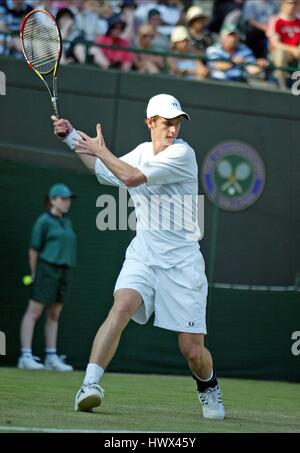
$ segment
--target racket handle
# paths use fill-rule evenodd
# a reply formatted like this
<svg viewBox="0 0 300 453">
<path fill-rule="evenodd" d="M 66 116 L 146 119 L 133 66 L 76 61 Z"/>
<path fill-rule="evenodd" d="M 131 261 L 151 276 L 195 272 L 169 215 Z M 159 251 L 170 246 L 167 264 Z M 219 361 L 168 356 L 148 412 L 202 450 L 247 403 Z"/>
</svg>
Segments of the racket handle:
<svg viewBox="0 0 300 453">
<path fill-rule="evenodd" d="M 58 98 L 56 97 L 52 97 L 51 99 L 55 115 L 59 120 L 61 118 L 61 114 L 60 109 L 58 103 Z"/>
<path fill-rule="evenodd" d="M 57 97 L 53 97 L 51 98 L 54 111 L 56 117 L 59 119 L 61 118 L 61 114 L 60 109 L 58 103 L 58 99 Z M 67 136 L 68 135 L 67 131 L 66 133 L 57 134 L 59 135 L 59 137 L 63 138 Z"/>
</svg>

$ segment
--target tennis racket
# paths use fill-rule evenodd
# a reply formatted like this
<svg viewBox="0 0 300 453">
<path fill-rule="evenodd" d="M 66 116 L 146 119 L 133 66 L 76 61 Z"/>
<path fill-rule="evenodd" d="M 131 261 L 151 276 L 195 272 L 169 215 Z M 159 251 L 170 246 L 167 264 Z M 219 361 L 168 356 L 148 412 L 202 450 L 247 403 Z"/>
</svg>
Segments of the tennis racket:
<svg viewBox="0 0 300 453">
<path fill-rule="evenodd" d="M 58 27 L 53 16 L 47 10 L 35 10 L 28 13 L 21 24 L 20 33 L 20 37 L 23 53 L 26 61 L 29 66 L 44 83 L 49 93 L 56 118 L 61 118 L 60 110 L 58 102 L 57 91 L 57 81 L 59 65 L 62 51 L 62 38 Z M 44 77 L 52 74 L 52 92 L 45 78 Z M 67 134 L 60 134 L 61 138 Z"/>
</svg>

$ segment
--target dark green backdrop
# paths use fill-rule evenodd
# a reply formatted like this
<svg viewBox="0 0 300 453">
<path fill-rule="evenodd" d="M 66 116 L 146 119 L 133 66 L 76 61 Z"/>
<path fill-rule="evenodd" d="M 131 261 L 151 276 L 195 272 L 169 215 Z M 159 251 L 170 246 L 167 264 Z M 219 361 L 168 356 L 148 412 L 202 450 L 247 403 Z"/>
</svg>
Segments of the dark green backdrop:
<svg viewBox="0 0 300 453">
<path fill-rule="evenodd" d="M 186 82 L 172 79 L 101 71 L 94 68 L 65 67 L 62 71 L 60 86 L 62 108 L 66 117 L 70 118 L 76 127 L 93 135 L 96 122 L 102 122 L 107 143 L 117 155 L 126 153 L 141 141 L 147 140 L 147 131 L 142 122 L 148 97 L 161 92 L 171 93 L 180 98 L 184 107 L 192 115 L 192 122 L 183 127 L 182 135 L 196 150 L 199 166 L 207 152 L 220 142 L 228 140 L 241 140 L 255 147 L 265 162 L 267 173 L 267 183 L 263 195 L 255 205 L 240 213 L 220 212 L 217 238 L 215 282 L 278 285 L 292 285 L 299 266 L 299 176 L 300 163 L 297 132 L 299 125 L 298 99 L 290 95 L 260 91 L 247 87 L 234 87 L 211 83 Z M 94 333 L 109 309 L 114 282 L 122 263 L 126 246 L 133 234 L 129 232 L 99 232 L 96 228 L 96 198 L 103 193 L 117 194 L 116 189 L 99 186 L 94 178 L 86 172 L 77 159 L 53 137 L 49 118 L 51 114 L 50 103 L 41 83 L 22 62 L 2 58 L 0 68 L 7 75 L 7 96 L 0 96 L 0 206 L 1 210 L 0 239 L 1 254 L 0 329 L 6 333 L 8 354 L 0 363 L 13 365 L 18 357 L 19 325 L 30 291 L 21 285 L 21 276 L 28 272 L 27 249 L 32 223 L 42 210 L 44 194 L 52 183 L 64 180 L 79 196 L 73 205 L 71 215 L 79 240 L 79 260 L 70 301 L 63 313 L 60 335 L 60 348 L 78 368 L 86 363 Z M 208 314 L 209 340 L 220 375 L 300 380 L 299 359 L 291 354 L 292 332 L 300 329 L 300 300 L 298 292 L 245 291 L 214 289 L 210 299 Z M 175 335 L 149 326 L 141 327 L 132 323 L 122 339 L 121 347 L 111 366 L 111 370 L 146 372 L 181 373 L 186 371 L 185 363 L 178 353 Z M 201 247 L 208 264 L 211 245 L 212 204 L 206 200 L 205 211 L 205 234 Z M 35 343 L 35 352 L 43 354 L 42 323 L 39 323 Z"/>
</svg>

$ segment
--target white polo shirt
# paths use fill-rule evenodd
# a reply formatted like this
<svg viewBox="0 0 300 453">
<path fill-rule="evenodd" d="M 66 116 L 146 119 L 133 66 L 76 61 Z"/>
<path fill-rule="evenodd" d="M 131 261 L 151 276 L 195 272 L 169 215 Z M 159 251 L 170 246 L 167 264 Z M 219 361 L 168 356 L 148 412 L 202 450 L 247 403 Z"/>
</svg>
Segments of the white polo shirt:
<svg viewBox="0 0 300 453">
<path fill-rule="evenodd" d="M 184 140 L 178 139 L 163 151 L 154 155 L 152 142 L 144 142 L 131 152 L 121 157 L 120 159 L 137 168 L 146 176 L 147 182 L 139 186 L 127 188 L 134 203 L 137 220 L 136 235 L 127 249 L 126 257 L 134 257 L 149 265 L 162 267 L 168 269 L 184 261 L 193 260 L 195 255 L 199 252 L 199 245 L 200 233 L 198 223 L 197 201 L 198 197 L 198 169 L 194 151 Z M 126 187 L 98 158 L 95 165 L 95 171 L 98 181 L 102 184 Z"/>
</svg>

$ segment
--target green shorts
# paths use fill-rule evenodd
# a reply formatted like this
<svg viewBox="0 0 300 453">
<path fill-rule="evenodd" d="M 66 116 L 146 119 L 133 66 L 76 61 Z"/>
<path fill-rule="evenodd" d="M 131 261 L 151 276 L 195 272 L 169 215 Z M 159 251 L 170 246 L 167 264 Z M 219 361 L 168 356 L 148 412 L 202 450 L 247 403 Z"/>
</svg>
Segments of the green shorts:
<svg viewBox="0 0 300 453">
<path fill-rule="evenodd" d="M 57 265 L 51 264 L 43 260 L 39 260 L 37 265 L 35 277 L 32 289 L 32 300 L 43 304 L 60 303 L 62 304 L 66 302 L 71 283 L 72 274 L 72 270 L 70 267 L 63 265 Z"/>
</svg>

